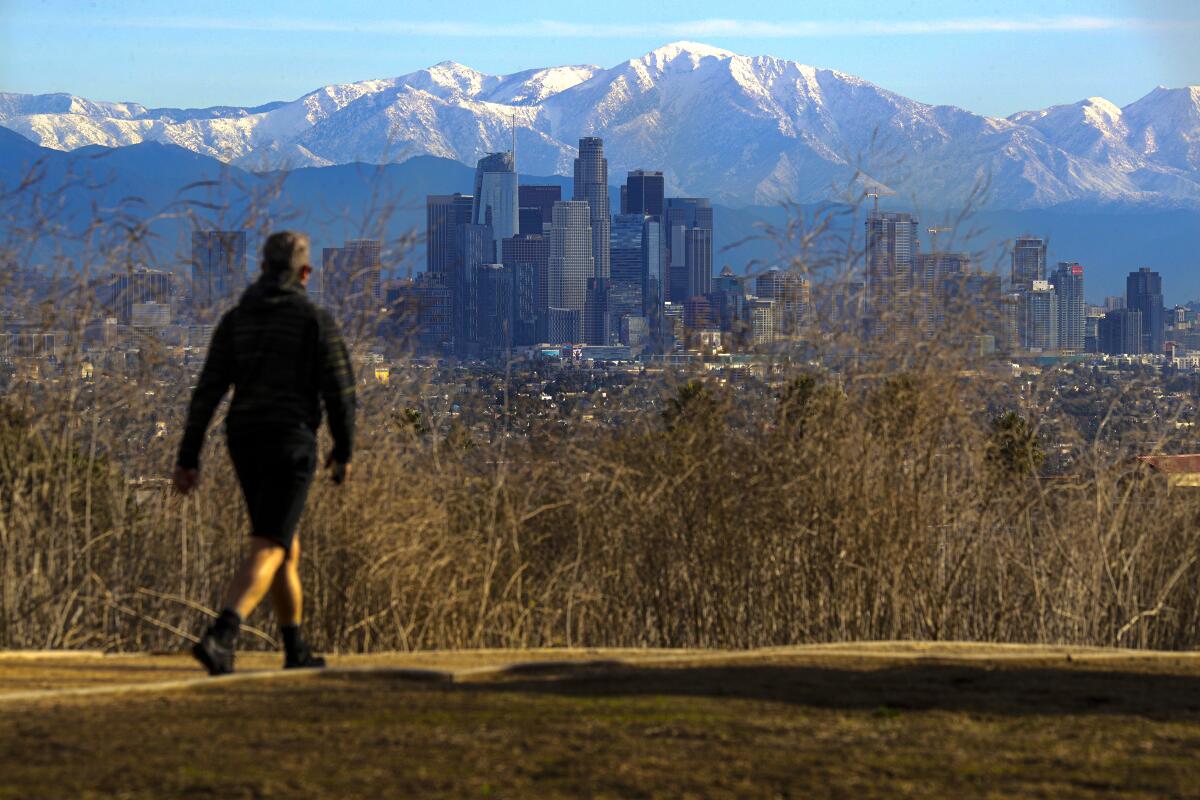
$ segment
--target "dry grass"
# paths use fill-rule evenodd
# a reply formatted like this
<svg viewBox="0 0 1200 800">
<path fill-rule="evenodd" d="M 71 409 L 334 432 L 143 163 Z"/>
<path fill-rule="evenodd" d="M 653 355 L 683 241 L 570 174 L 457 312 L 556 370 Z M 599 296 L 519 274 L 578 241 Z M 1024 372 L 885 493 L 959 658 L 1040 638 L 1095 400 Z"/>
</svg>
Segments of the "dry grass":
<svg viewBox="0 0 1200 800">
<path fill-rule="evenodd" d="M 340 652 L 495 647 L 602 646 L 735 648 L 868 639 L 972 640 L 1191 649 L 1200 634 L 1197 501 L 1143 479 L 1129 464 L 1130 441 L 1079 432 L 1046 404 L 1045 385 L 990 378 L 961 344 L 972 319 L 929 339 L 860 341 L 854 331 L 817 315 L 779 347 L 769 381 L 724 382 L 684 371 L 644 384 L 656 400 L 620 429 L 582 424 L 576 416 L 536 417 L 468 390 L 460 418 L 443 418 L 420 371 L 396 370 L 389 388 L 363 385 L 355 478 L 343 491 L 317 485 L 301 525 L 311 635 L 318 648 Z M 46 326 L 74 332 L 60 374 L 10 382 L 0 404 L 0 647 L 177 649 L 213 604 L 243 545 L 246 525 L 219 432 L 211 434 L 199 496 L 183 501 L 152 480 L 169 474 L 194 366 L 182 365 L 177 351 L 146 338 L 135 362 L 118 364 L 82 348 L 86 324 L 99 313 L 87 288 L 67 281 L 41 311 Z M 855 242 L 841 242 L 820 219 L 800 221 L 781 236 L 784 263 L 812 275 L 816 297 L 833 291 L 855 271 Z M 105 244 L 66 259 L 70 274 L 98 274 L 143 251 L 147 227 L 137 221 L 105 230 Z M 1073 448 L 1070 465 L 1040 466 L 1034 455 L 1039 434 Z M 68 236 L 13 225 L 6 257 L 16 263 L 30 236 Z M 242 641 L 248 646 L 273 647 L 272 627 L 263 613 Z M 358 354 L 380 346 L 370 326 L 350 327 Z M 997 432 L 991 419 L 1012 410 L 1024 423 Z M 251 213 L 245 225 L 267 231 L 276 221 Z M 427 427 L 404 424 L 406 407 L 420 411 Z M 412 239 L 387 244 L 398 264 Z M 75 379 L 85 361 L 95 370 L 90 381 Z"/>
</svg>

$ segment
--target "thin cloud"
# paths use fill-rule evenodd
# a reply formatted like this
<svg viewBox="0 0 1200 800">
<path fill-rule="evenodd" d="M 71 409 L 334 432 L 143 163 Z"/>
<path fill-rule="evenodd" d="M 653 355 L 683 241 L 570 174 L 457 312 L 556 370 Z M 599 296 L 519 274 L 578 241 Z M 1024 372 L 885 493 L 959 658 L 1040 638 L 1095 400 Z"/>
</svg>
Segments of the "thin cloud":
<svg viewBox="0 0 1200 800">
<path fill-rule="evenodd" d="M 505 24 L 488 24 L 454 21 L 373 20 L 359 22 L 285 17 L 259 18 L 187 16 L 167 17 L 115 18 L 99 23 L 109 27 L 168 29 L 198 29 L 259 32 L 293 32 L 439 36 L 450 38 L 510 37 L 515 38 L 626 38 L 650 36 L 669 39 L 715 36 L 758 38 L 790 38 L 938 35 L 997 33 L 1032 33 L 1178 30 L 1182 27 L 1200 28 L 1200 20 L 1163 20 L 1123 17 L 1073 16 L 1026 18 L 985 17 L 931 20 L 903 20 L 887 19 L 781 22 L 756 20 L 718 19 L 632 24 L 585 24 L 547 19 Z"/>
</svg>

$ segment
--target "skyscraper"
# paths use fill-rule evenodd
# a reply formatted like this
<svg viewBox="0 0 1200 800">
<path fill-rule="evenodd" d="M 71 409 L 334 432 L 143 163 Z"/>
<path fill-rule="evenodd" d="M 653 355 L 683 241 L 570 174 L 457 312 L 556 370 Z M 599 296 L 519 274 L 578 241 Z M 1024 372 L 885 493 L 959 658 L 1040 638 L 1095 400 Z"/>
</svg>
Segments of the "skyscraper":
<svg viewBox="0 0 1200 800">
<path fill-rule="evenodd" d="M 1084 297 L 1084 269 L 1077 262 L 1060 262 L 1050 280 L 1056 291 L 1058 311 L 1059 349 L 1068 352 L 1084 352 L 1085 342 L 1086 305 Z"/>
<path fill-rule="evenodd" d="M 514 344 L 530 344 L 546 340 L 546 310 L 549 306 L 548 279 L 549 239 L 541 235 L 521 235 L 502 241 L 502 263 L 514 273 L 515 311 Z"/>
<path fill-rule="evenodd" d="M 477 267 L 475 279 L 477 298 L 476 312 L 478 316 L 475 326 L 480 346 L 484 352 L 493 354 L 508 351 L 513 343 L 512 337 L 514 296 L 513 273 L 500 264 L 485 264 Z"/>
<path fill-rule="evenodd" d="M 382 302 L 381 287 L 381 263 L 382 241 L 373 239 L 346 240 L 342 248 L 324 248 L 322 253 L 321 292 L 323 302 L 335 308 L 362 310 L 377 307 Z"/>
<path fill-rule="evenodd" d="M 122 324 L 132 324 L 134 306 L 144 306 L 151 305 L 167 309 L 168 316 L 175 293 L 175 274 L 168 272 L 139 266 L 126 270 L 117 272 L 112 275 L 106 287 L 105 304 L 111 313 L 114 313 Z"/>
<path fill-rule="evenodd" d="M 775 267 L 758 276 L 755 281 L 755 293 L 758 297 L 773 301 L 774 315 L 778 333 L 785 336 L 795 335 L 802 330 L 810 307 L 810 282 L 797 270 L 781 270 Z"/>
<path fill-rule="evenodd" d="M 607 180 L 607 161 L 604 155 L 602 138 L 596 137 L 584 137 L 579 140 L 579 155 L 574 161 L 573 201 L 587 201 L 589 206 L 594 270 L 593 278 L 606 278 L 610 277 L 610 226 L 611 212 Z"/>
<path fill-rule="evenodd" d="M 672 302 L 682 303 L 689 295 L 689 289 L 693 288 L 697 277 L 707 271 L 710 281 L 712 272 L 711 243 L 708 249 L 708 264 L 696 263 L 689 266 L 687 259 L 687 230 L 698 228 L 713 231 L 713 210 L 707 198 L 666 198 L 664 211 L 667 258 L 666 273 L 668 297 Z M 698 250 L 696 254 L 703 257 L 703 250 Z"/>
<path fill-rule="evenodd" d="M 866 257 L 865 262 L 867 282 L 868 330 L 871 336 L 892 336 L 911 331 L 917 310 L 912 303 L 915 265 L 919 249 L 917 229 L 918 220 L 908 213 L 871 211 L 866 221 Z"/>
<path fill-rule="evenodd" d="M 1143 348 L 1144 337 L 1142 312 L 1137 309 L 1116 309 L 1107 313 L 1100 319 L 1098 327 L 1098 344 L 1100 352 L 1113 355 L 1134 355 L 1146 352 Z"/>
<path fill-rule="evenodd" d="M 200 312 L 212 312 L 233 298 L 246 282 L 246 257 L 247 247 L 245 231 L 229 231 L 210 230 L 193 232 L 191 244 L 192 268 L 191 292 L 193 304 Z"/>
<path fill-rule="evenodd" d="M 626 209 L 624 213 L 644 215 L 661 218 L 664 211 L 665 180 L 662 171 L 650 171 L 638 169 L 628 173 L 625 187 Z"/>
<path fill-rule="evenodd" d="M 1046 281 L 1034 281 L 1030 289 L 1020 294 L 1020 317 L 1019 321 L 1022 347 L 1032 351 L 1045 352 L 1057 350 L 1059 346 L 1058 316 L 1058 302 L 1054 288 Z"/>
<path fill-rule="evenodd" d="M 501 240 L 516 235 L 519 225 L 518 179 L 515 169 L 515 156 L 512 151 L 489 154 L 478 161 L 475 176 L 475 188 L 472 221 L 476 225 L 491 225 L 495 244 L 495 252 L 499 253 Z"/>
<path fill-rule="evenodd" d="M 696 227 L 684 230 L 684 263 L 687 274 L 687 285 L 686 292 L 689 298 L 708 295 L 711 290 L 713 254 L 713 231 L 709 228 Z"/>
<path fill-rule="evenodd" d="M 458 259 L 451 277 L 452 305 L 454 317 L 454 351 L 461 357 L 473 356 L 479 341 L 478 330 L 478 285 L 479 270 L 483 265 L 495 263 L 495 244 L 491 226 L 469 223 L 458 227 Z"/>
<path fill-rule="evenodd" d="M 521 234 L 543 234 L 543 225 L 551 224 L 553 204 L 561 199 L 561 187 L 557 185 L 530 185 L 519 185 L 518 192 L 520 211 L 519 218 Z"/>
<path fill-rule="evenodd" d="M 559 341 L 581 342 L 583 337 L 582 322 L 588 294 L 588 282 L 595 276 L 595 266 L 592 254 L 593 231 L 591 227 L 592 216 L 590 206 L 586 201 L 573 200 L 556 202 L 553 207 L 548 264 L 548 308 L 576 312 L 575 317 L 559 313 L 554 318 L 560 320 L 574 319 L 578 329 L 573 331 L 556 330 L 558 335 L 570 334 Z"/>
<path fill-rule="evenodd" d="M 613 316 L 613 330 L 620 330 L 620 321 L 623 316 L 642 316 L 643 312 L 647 267 L 646 259 L 645 238 L 647 218 L 642 213 L 617 215 L 612 221 L 610 245 L 611 289 L 610 309 Z"/>
<path fill-rule="evenodd" d="M 970 258 L 966 253 L 956 252 L 936 251 L 931 253 L 918 253 L 916 257 L 916 272 L 914 280 L 919 284 L 921 291 L 920 301 L 923 305 L 926 330 L 930 334 L 944 323 L 946 302 L 945 289 L 948 279 L 970 273 Z"/>
<path fill-rule="evenodd" d="M 473 196 L 456 193 L 452 195 L 427 195 L 427 224 L 426 231 L 427 271 L 431 273 L 445 273 L 451 271 L 457 257 L 458 226 L 470 223 L 472 219 L 474 200 Z"/>
<path fill-rule="evenodd" d="M 1143 343 L 1142 352 L 1152 354 L 1161 354 L 1164 348 L 1165 330 L 1164 308 L 1161 275 L 1143 266 L 1138 271 L 1130 273 L 1127 278 L 1126 289 L 1126 308 L 1141 311 L 1141 334 Z"/>
<path fill-rule="evenodd" d="M 1011 277 L 1013 289 L 1020 290 L 1029 289 L 1034 281 L 1046 280 L 1046 244 L 1044 239 L 1035 237 L 1019 237 L 1014 241 L 1011 259 L 1012 266 Z"/>
</svg>

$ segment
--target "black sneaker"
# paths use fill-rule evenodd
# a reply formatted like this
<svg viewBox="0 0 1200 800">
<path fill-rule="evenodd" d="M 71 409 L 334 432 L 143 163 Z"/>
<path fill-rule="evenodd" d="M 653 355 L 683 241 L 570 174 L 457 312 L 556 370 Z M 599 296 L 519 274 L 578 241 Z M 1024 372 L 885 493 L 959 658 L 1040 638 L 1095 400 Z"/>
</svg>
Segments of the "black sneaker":
<svg viewBox="0 0 1200 800">
<path fill-rule="evenodd" d="M 326 662 L 323 656 L 313 654 L 307 644 L 303 644 L 296 653 L 288 653 L 285 660 L 284 669 L 325 668 Z"/>
<path fill-rule="evenodd" d="M 193 646 L 192 651 L 195 658 L 208 670 L 209 674 L 214 676 L 234 673 L 234 649 L 222 643 L 210 628 L 204 635 L 200 641 Z"/>
</svg>

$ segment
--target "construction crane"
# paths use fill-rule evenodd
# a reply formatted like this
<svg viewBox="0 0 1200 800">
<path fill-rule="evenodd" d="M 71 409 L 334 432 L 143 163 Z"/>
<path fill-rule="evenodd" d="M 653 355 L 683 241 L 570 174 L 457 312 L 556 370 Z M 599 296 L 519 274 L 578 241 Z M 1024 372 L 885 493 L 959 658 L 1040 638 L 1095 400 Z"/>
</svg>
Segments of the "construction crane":
<svg viewBox="0 0 1200 800">
<path fill-rule="evenodd" d="M 939 233 L 949 232 L 954 229 L 950 227 L 928 227 L 927 232 L 931 238 L 931 250 L 933 253 L 937 253 L 937 237 Z"/>
</svg>

